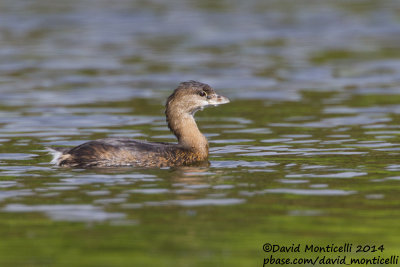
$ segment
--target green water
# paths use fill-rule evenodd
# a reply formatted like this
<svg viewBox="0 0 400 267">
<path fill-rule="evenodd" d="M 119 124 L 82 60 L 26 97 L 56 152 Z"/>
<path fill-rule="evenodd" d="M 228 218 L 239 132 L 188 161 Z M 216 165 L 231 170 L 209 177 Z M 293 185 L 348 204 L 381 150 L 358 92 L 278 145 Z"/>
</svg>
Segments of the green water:
<svg viewBox="0 0 400 267">
<path fill-rule="evenodd" d="M 102 1 L 40 1 L 31 2 L 3 1 L 0 7 L 0 266 L 263 266 L 264 259 L 271 256 L 285 258 L 365 258 L 399 256 L 400 182 L 400 65 L 398 49 L 400 42 L 399 8 L 396 1 L 298 1 L 201 2 L 117 1 L 113 3 Z M 217 92 L 230 98 L 232 103 L 196 113 L 198 126 L 210 141 L 210 166 L 155 169 L 138 169 L 132 168 L 92 170 L 58 168 L 51 165 L 45 146 L 74 146 L 88 140 L 107 137 L 128 137 L 153 141 L 176 142 L 166 126 L 163 107 L 165 99 L 180 81 L 194 79 L 211 84 Z M 318 253 L 304 252 L 305 245 L 343 245 L 352 244 L 352 253 Z M 302 252 L 264 252 L 264 243 L 283 246 L 300 245 Z M 356 253 L 357 245 L 383 247 L 383 251 Z"/>
</svg>

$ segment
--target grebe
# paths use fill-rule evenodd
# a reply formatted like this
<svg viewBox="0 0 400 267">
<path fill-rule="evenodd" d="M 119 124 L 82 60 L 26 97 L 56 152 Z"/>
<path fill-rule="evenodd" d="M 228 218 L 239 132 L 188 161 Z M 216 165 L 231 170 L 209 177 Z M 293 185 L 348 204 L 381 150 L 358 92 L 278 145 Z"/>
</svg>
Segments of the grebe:
<svg viewBox="0 0 400 267">
<path fill-rule="evenodd" d="M 208 106 L 229 103 L 229 99 L 223 96 L 217 95 L 213 89 L 209 85 L 194 81 L 182 82 L 167 99 L 165 112 L 167 124 L 169 128 L 178 139 L 178 144 L 167 143 L 115 138 L 105 138 L 87 142 L 73 148 L 48 148 L 54 157 L 51 163 L 65 167 L 94 168 L 131 166 L 144 167 L 162 167 L 188 165 L 207 160 L 209 152 L 209 147 L 207 139 L 199 130 L 195 121 L 194 116 L 195 112 Z"/>
</svg>

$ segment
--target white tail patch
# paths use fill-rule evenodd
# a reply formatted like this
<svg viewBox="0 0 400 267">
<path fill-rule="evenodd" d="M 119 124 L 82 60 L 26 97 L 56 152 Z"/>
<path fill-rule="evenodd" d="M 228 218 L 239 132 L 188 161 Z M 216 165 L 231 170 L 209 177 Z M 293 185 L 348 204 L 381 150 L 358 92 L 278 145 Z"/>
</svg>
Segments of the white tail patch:
<svg viewBox="0 0 400 267">
<path fill-rule="evenodd" d="M 61 157 L 63 156 L 63 152 L 61 151 L 59 151 L 49 147 L 46 148 L 46 149 L 53 157 L 53 158 L 50 163 L 52 164 L 59 165 Z"/>
</svg>

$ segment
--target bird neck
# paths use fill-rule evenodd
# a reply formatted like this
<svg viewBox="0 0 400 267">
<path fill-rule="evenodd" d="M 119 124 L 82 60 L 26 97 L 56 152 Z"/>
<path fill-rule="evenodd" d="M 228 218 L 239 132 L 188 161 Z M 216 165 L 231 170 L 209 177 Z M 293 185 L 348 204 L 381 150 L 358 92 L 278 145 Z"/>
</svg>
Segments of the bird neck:
<svg viewBox="0 0 400 267">
<path fill-rule="evenodd" d="M 168 126 L 177 138 L 179 143 L 182 147 L 186 148 L 199 155 L 201 159 L 206 159 L 208 156 L 208 148 L 209 146 L 206 137 L 202 134 L 198 128 L 194 118 L 192 114 L 175 109 L 172 107 L 168 107 L 166 111 Z"/>
</svg>

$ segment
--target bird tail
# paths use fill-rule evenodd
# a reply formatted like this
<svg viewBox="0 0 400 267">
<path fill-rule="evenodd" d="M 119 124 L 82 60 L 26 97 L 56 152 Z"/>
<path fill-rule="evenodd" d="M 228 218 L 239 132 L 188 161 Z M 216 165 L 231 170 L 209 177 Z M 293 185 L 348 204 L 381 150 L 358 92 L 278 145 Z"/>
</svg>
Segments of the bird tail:
<svg viewBox="0 0 400 267">
<path fill-rule="evenodd" d="M 67 154 L 67 153 L 69 150 L 69 148 L 55 147 L 46 147 L 46 149 L 53 157 L 53 158 L 50 163 L 56 165 L 60 165 L 60 162 L 64 159 Z"/>
</svg>

